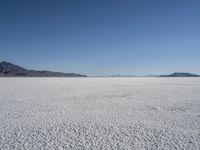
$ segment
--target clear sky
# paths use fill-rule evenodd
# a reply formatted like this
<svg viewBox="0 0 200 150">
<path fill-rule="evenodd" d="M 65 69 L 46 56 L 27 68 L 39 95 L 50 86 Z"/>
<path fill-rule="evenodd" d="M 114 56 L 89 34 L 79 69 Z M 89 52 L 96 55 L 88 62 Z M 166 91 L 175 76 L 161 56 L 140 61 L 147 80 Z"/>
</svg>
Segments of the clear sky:
<svg viewBox="0 0 200 150">
<path fill-rule="evenodd" d="M 4 60 L 33 69 L 83 73 L 89 75 L 131 74 L 136 75 L 161 74 L 170 73 L 175 71 L 184 72 L 200 73 L 200 0 L 0 0 L 0 61 Z"/>
</svg>

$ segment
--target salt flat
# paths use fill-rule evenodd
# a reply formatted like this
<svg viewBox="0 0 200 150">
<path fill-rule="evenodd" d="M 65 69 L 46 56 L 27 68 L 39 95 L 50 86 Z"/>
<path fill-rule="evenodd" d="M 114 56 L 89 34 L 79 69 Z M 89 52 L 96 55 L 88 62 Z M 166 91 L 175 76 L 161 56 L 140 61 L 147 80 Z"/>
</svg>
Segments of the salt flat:
<svg viewBox="0 0 200 150">
<path fill-rule="evenodd" d="M 0 150 L 19 149 L 30 150 L 47 149 L 134 149 L 138 150 L 149 149 L 163 149 L 170 150 L 177 149 L 200 150 L 200 78 L 0 78 Z"/>
</svg>

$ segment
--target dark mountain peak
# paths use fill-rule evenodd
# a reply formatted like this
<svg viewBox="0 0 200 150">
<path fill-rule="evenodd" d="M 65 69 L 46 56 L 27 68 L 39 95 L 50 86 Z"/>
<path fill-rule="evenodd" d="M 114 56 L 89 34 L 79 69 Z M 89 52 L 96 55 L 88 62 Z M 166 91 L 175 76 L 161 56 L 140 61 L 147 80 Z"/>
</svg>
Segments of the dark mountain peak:
<svg viewBox="0 0 200 150">
<path fill-rule="evenodd" d="M 6 61 L 2 61 L 0 64 L 3 65 L 5 65 L 16 66 L 18 66 L 14 64 Z"/>
<path fill-rule="evenodd" d="M 19 66 L 12 63 L 6 61 L 2 61 L 0 64 L 2 66 L 16 66 L 14 67 L 18 66 L 19 68 Z"/>
<path fill-rule="evenodd" d="M 41 71 L 29 70 L 17 65 L 10 63 L 11 62 L 2 61 L 0 64 L 0 76 L 19 76 L 36 77 L 87 77 L 84 75 L 73 73 L 64 73 L 60 72 L 46 71 Z"/>
<path fill-rule="evenodd" d="M 2 63 L 10 63 L 4 60 L 1 62 L 0 61 L 0 65 Z"/>
<path fill-rule="evenodd" d="M 28 71 L 26 69 L 17 65 L 4 61 L 3 60 L 0 64 L 0 73 L 4 75 L 10 75 L 8 74 L 15 75 L 26 75 L 24 74 Z"/>
</svg>

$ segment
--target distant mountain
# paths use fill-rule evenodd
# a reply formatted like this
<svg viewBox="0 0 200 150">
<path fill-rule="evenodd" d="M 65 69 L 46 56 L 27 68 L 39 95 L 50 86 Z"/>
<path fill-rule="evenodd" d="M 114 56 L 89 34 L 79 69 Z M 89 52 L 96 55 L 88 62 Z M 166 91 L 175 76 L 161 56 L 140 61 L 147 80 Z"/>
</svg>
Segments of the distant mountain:
<svg viewBox="0 0 200 150">
<path fill-rule="evenodd" d="M 74 73 L 64 73 L 60 72 L 44 71 L 38 71 L 26 69 L 20 66 L 4 61 L 0 63 L 0 76 L 7 77 L 13 77 L 17 76 L 18 78 L 18 76 L 25 77 L 86 77 L 88 76 Z"/>
<path fill-rule="evenodd" d="M 136 77 L 138 76 L 130 75 L 124 75 L 119 74 L 115 75 L 109 75 L 104 77 Z"/>
<path fill-rule="evenodd" d="M 161 77 L 158 75 L 147 75 L 144 77 Z"/>
<path fill-rule="evenodd" d="M 175 73 L 167 75 L 162 75 L 159 77 L 200 77 L 200 75 L 188 73 L 175 72 Z"/>
</svg>

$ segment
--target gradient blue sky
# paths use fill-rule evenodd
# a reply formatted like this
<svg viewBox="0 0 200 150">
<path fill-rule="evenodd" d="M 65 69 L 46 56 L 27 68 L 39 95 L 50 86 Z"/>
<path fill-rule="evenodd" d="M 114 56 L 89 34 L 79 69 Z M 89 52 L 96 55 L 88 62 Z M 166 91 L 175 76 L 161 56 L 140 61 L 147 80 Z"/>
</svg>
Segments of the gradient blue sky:
<svg viewBox="0 0 200 150">
<path fill-rule="evenodd" d="M 33 69 L 83 73 L 89 75 L 131 74 L 136 75 L 161 74 L 170 73 L 175 71 L 184 72 L 200 73 L 200 0 L 0 0 L 0 61 L 5 60 Z"/>
</svg>

